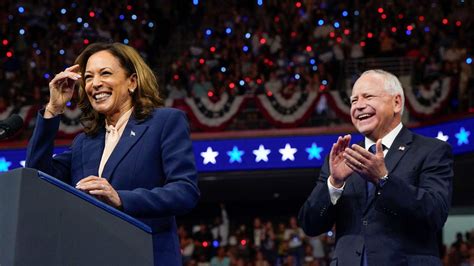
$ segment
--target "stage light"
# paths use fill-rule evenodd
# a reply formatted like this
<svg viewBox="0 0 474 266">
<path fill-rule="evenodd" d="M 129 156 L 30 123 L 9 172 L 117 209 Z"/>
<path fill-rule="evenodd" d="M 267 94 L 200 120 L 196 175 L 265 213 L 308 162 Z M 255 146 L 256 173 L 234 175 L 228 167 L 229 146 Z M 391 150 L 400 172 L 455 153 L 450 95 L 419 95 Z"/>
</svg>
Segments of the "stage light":
<svg viewBox="0 0 474 266">
<path fill-rule="evenodd" d="M 60 11 L 61 14 L 63 15 L 67 13 L 67 10 L 64 8 L 63 7 Z"/>
<path fill-rule="evenodd" d="M 251 37 L 251 33 L 247 32 L 245 35 L 246 40 L 247 39 L 250 39 Z"/>
<path fill-rule="evenodd" d="M 206 35 L 208 36 L 212 35 L 212 30 L 210 29 L 206 29 L 205 32 Z"/>
<path fill-rule="evenodd" d="M 18 8 L 18 12 L 21 14 L 23 14 L 25 11 L 24 7 L 20 6 Z"/>
<path fill-rule="evenodd" d="M 343 18 L 344 17 L 347 17 L 348 15 L 348 13 L 345 9 L 342 13 Z"/>
</svg>

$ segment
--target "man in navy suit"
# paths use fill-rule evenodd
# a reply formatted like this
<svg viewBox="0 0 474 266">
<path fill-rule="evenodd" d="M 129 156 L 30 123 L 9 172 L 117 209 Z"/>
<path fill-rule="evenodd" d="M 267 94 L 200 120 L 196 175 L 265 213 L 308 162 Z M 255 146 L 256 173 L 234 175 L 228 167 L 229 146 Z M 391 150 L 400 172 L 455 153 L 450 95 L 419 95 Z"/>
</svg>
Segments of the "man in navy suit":
<svg viewBox="0 0 474 266">
<path fill-rule="evenodd" d="M 438 252 L 438 234 L 446 221 L 451 202 L 453 169 L 453 159 L 450 145 L 442 141 L 414 134 L 402 125 L 401 118 L 404 107 L 404 94 L 399 80 L 392 74 L 382 70 L 370 70 L 363 73 L 354 85 L 351 98 L 351 119 L 357 130 L 366 137 L 362 143 L 350 145 L 351 135 L 346 135 L 338 138 L 326 159 L 315 187 L 299 212 L 299 220 L 305 233 L 312 236 L 327 232 L 335 226 L 336 234 L 336 245 L 331 265 L 441 265 Z"/>
</svg>

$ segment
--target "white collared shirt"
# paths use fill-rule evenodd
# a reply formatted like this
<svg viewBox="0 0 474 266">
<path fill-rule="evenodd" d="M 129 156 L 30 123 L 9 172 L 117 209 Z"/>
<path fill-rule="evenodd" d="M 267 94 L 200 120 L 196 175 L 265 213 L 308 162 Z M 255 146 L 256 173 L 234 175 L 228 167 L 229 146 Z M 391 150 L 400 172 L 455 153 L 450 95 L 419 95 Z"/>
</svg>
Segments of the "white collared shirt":
<svg viewBox="0 0 474 266">
<path fill-rule="evenodd" d="M 385 156 L 392 145 L 395 139 L 400 132 L 403 127 L 402 123 L 399 123 L 396 127 L 385 136 L 382 139 L 382 143 L 386 148 L 384 151 L 384 156 Z M 333 186 L 330 182 L 328 177 L 327 182 L 327 184 L 329 191 L 331 202 L 334 206 L 335 205 L 342 194 L 343 190 L 345 186 L 345 182 L 341 188 L 337 188 Z M 368 150 L 375 142 L 369 138 L 365 137 L 365 149 Z"/>
</svg>

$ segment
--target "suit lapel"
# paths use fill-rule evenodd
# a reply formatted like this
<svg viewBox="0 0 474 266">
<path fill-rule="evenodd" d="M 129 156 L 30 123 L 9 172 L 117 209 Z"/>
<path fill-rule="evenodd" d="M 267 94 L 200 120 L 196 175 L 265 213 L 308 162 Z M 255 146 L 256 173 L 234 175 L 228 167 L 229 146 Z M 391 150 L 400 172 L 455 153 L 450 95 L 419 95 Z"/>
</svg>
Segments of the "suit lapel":
<svg viewBox="0 0 474 266">
<path fill-rule="evenodd" d="M 84 140 L 82 150 L 82 159 L 83 175 L 80 179 L 87 177 L 91 175 L 98 176 L 98 170 L 104 148 L 105 142 L 105 129 L 101 129 L 97 136 L 93 137 L 86 137 Z"/>
<path fill-rule="evenodd" d="M 407 129 L 404 126 L 392 144 L 385 158 L 385 162 L 388 172 L 391 173 L 396 166 L 400 160 L 406 153 L 410 147 L 413 138 L 413 134 Z"/>
<path fill-rule="evenodd" d="M 110 181 L 112 177 L 114 171 L 120 162 L 130 150 L 134 146 L 144 133 L 148 127 L 147 125 L 142 125 L 138 124 L 132 114 L 129 120 L 125 129 L 122 134 L 121 138 L 114 149 L 105 166 L 103 171 L 102 176 Z"/>
<path fill-rule="evenodd" d="M 361 209 L 365 209 L 365 207 L 367 203 L 367 187 L 365 179 L 357 173 L 355 171 L 350 178 L 348 180 L 351 182 L 354 194 L 357 195 L 358 203 Z M 366 147 L 364 141 L 360 142 L 356 144 L 362 147 Z"/>
</svg>

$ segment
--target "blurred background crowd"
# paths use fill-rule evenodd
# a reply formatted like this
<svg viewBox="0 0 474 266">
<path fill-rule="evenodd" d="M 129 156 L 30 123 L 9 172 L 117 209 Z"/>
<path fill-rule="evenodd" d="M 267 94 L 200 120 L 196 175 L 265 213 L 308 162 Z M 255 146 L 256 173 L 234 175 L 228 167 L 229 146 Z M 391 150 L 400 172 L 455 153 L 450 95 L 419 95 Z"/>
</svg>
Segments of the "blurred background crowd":
<svg viewBox="0 0 474 266">
<path fill-rule="evenodd" d="M 0 114 L 8 109 L 17 112 L 25 105 L 43 106 L 48 100 L 48 83 L 54 74 L 73 64 L 75 58 L 85 46 L 96 41 L 120 42 L 130 45 L 137 49 L 158 75 L 162 95 L 166 101 L 176 101 L 188 98 L 208 98 L 210 102 L 217 102 L 223 97 L 268 95 L 278 95 L 287 99 L 297 92 L 316 92 L 320 94 L 347 89 L 344 80 L 352 80 L 369 65 L 411 75 L 411 85 L 429 84 L 433 80 L 448 76 L 454 79 L 454 89 L 440 115 L 461 115 L 474 112 L 474 78 L 472 61 L 474 33 L 473 2 L 468 0 L 412 1 L 330 1 L 320 0 L 290 1 L 286 0 L 230 1 L 143 1 L 71 1 L 27 0 L 27 1 L 0 1 Z M 215 219 L 202 220 L 193 224 L 183 221 L 179 231 L 185 265 L 328 265 L 334 241 L 334 232 L 312 238 L 304 236 L 294 217 L 254 217 L 246 219 L 233 219 L 239 214 L 228 213 L 222 204 Z M 456 242 L 441 249 L 446 265 L 474 265 L 474 232 L 458 233 Z M 226 130 L 253 129 L 266 129 L 274 127 L 257 110 L 255 103 L 249 102 L 245 108 L 240 109 L 235 122 L 228 126 Z M 346 123 L 323 101 L 319 101 L 310 118 L 302 123 L 300 127 Z M 191 122 L 193 132 L 206 131 Z M 417 117 L 408 117 L 409 121 L 419 121 Z M 25 133 L 18 138 L 28 139 L 29 135 Z"/>
</svg>

